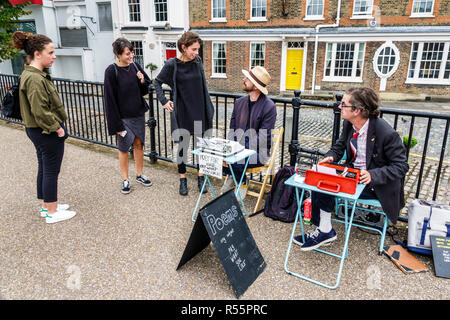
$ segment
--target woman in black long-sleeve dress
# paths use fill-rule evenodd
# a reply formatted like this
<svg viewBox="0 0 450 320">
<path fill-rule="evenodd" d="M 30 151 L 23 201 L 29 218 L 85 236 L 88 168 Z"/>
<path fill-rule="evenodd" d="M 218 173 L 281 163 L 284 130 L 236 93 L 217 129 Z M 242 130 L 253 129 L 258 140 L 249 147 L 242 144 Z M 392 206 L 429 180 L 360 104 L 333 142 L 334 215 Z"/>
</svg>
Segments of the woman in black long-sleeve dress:
<svg viewBox="0 0 450 320">
<path fill-rule="evenodd" d="M 141 66 L 133 61 L 134 53 L 134 47 L 126 38 L 119 38 L 112 44 L 114 53 L 119 61 L 112 64 L 105 70 L 104 87 L 104 98 L 108 129 L 109 135 L 117 135 L 117 143 L 119 151 L 119 164 L 123 181 L 121 191 L 124 195 L 131 191 L 131 186 L 128 176 L 128 152 L 130 147 L 133 146 L 137 177 L 135 180 L 145 186 L 151 186 L 151 182 L 143 173 L 144 144 L 145 140 L 145 113 L 149 108 L 143 97 L 148 91 L 148 87 L 151 81 Z"/>
<path fill-rule="evenodd" d="M 155 88 L 158 99 L 166 110 L 170 112 L 171 119 L 172 139 L 179 144 L 178 157 L 177 161 L 180 180 L 180 185 L 179 194 L 184 195 L 188 194 L 186 175 L 186 166 L 183 160 L 189 142 L 187 134 L 198 136 L 204 135 L 205 131 L 212 128 L 212 121 L 214 113 L 214 109 L 208 91 L 204 72 L 201 60 L 199 56 L 199 49 L 202 43 L 200 37 L 194 32 L 187 31 L 180 38 L 177 43 L 177 47 L 181 53 L 180 57 L 170 59 L 166 62 L 161 71 L 154 81 Z M 163 82 L 171 87 L 173 96 L 173 101 L 168 100 L 163 93 L 162 86 Z M 204 176 L 199 173 L 198 180 L 198 187 L 200 191 L 204 181 Z"/>
</svg>

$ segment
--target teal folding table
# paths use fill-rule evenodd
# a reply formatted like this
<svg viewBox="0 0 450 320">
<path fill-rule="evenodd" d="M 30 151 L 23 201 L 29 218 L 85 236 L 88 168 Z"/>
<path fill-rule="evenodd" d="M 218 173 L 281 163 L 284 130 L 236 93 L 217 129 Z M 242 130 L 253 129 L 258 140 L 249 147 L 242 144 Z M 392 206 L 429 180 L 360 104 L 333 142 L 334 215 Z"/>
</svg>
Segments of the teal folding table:
<svg viewBox="0 0 450 320">
<path fill-rule="evenodd" d="M 295 181 L 295 174 L 284 183 L 295 188 L 298 208 L 291 235 L 288 248 L 285 259 L 284 268 L 287 273 L 299 278 L 330 289 L 336 289 L 339 284 L 343 267 L 344 261 L 348 256 L 348 243 L 352 224 L 356 207 L 356 203 L 366 185 L 358 183 L 355 194 L 341 193 L 343 192 L 335 193 L 319 189 L 315 186 L 309 185 L 302 182 Z M 345 226 L 345 241 L 341 256 L 340 255 L 319 249 L 313 249 L 316 251 L 327 254 L 340 259 L 339 269 L 335 285 L 331 286 L 317 280 L 315 280 L 288 270 L 287 265 L 298 221 L 300 221 L 303 244 L 305 240 L 303 225 L 303 221 L 301 213 L 301 203 L 302 205 L 305 190 L 313 191 L 331 195 L 343 200 L 345 208 L 345 216 L 344 220 Z M 353 202 L 350 217 L 348 219 L 348 201 Z M 302 189 L 301 195 L 299 198 L 299 189 Z M 339 220 L 331 219 L 334 221 L 343 222 Z"/>
<path fill-rule="evenodd" d="M 250 157 L 256 153 L 256 151 L 249 149 L 244 149 L 242 151 L 228 157 L 224 157 L 223 161 L 226 162 L 231 172 L 234 183 L 235 183 L 236 189 L 235 193 L 241 203 L 243 207 L 243 211 L 244 217 L 247 213 L 244 202 L 241 196 L 239 191 L 241 187 L 250 158 Z M 205 174 L 205 179 L 200 192 L 192 217 L 192 221 L 195 222 L 195 216 L 197 212 L 206 182 L 208 182 L 214 198 L 217 198 L 210 180 L 207 174 Z M 245 159 L 244 173 L 241 177 L 239 183 L 237 183 L 236 178 L 231 165 L 243 160 Z M 199 148 L 192 151 L 192 154 L 197 155 L 201 155 L 204 151 L 200 148 Z"/>
</svg>

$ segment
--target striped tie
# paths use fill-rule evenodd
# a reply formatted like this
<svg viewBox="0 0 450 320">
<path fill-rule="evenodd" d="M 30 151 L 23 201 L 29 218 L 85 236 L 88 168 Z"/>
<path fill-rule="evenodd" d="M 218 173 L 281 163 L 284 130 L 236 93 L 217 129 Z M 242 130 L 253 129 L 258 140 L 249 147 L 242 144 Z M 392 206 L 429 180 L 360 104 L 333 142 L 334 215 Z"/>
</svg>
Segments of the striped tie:
<svg viewBox="0 0 450 320">
<path fill-rule="evenodd" d="M 357 149 L 357 138 L 359 134 L 358 132 L 355 132 L 350 140 L 350 146 L 353 154 L 352 161 L 352 162 L 355 161 L 356 157 Z"/>
</svg>

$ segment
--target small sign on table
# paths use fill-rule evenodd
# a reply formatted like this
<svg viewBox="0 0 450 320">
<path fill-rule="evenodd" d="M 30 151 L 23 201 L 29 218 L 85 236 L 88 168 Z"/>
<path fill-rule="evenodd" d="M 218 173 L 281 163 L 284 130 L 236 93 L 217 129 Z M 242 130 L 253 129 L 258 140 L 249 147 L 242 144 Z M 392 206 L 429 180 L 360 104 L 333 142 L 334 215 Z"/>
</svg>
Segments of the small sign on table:
<svg viewBox="0 0 450 320">
<path fill-rule="evenodd" d="M 199 164 L 199 172 L 207 175 L 216 177 L 220 179 L 222 179 L 223 160 L 223 157 L 209 153 L 204 152 L 198 154 Z"/>
</svg>

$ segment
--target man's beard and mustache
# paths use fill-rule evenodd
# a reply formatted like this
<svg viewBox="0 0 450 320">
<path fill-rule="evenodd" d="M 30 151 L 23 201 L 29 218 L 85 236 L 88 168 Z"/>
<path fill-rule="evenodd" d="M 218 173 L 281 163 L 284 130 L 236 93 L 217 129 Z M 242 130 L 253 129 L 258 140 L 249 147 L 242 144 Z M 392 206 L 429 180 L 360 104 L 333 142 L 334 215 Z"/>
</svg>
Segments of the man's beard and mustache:
<svg viewBox="0 0 450 320">
<path fill-rule="evenodd" d="M 245 86 L 247 85 L 243 84 L 243 90 L 248 93 L 252 92 L 253 91 L 256 89 L 255 85 L 251 84 L 250 86 Z"/>
</svg>

